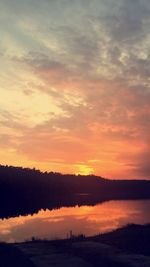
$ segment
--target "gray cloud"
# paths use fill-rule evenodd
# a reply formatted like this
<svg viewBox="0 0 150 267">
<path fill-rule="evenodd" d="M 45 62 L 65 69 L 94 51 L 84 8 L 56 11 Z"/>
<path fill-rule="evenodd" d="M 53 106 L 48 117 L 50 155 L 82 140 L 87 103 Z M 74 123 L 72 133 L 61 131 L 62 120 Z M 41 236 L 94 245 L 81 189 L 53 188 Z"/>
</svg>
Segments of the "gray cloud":
<svg viewBox="0 0 150 267">
<path fill-rule="evenodd" d="M 143 38 L 145 34 L 147 34 L 147 31 L 146 33 L 144 27 L 145 25 L 145 21 L 149 21 L 149 11 L 148 9 L 149 5 L 145 2 L 138 0 L 134 1 L 130 1 L 126 0 L 128 1 L 121 1 L 120 5 L 118 5 L 117 12 L 115 12 L 105 20 L 105 17 L 104 19 L 106 27 L 110 34 L 113 38 L 116 43 L 116 41 L 127 42 L 137 42 L 139 38 L 140 39 Z"/>
</svg>

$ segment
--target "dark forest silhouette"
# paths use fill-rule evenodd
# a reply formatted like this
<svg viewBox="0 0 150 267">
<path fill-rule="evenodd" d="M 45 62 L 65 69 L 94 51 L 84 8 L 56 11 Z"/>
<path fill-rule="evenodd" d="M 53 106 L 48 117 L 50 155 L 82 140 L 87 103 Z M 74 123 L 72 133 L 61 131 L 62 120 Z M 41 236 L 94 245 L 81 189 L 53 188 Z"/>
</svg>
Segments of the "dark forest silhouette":
<svg viewBox="0 0 150 267">
<path fill-rule="evenodd" d="M 86 205 L 94 205 L 101 202 L 110 200 L 142 199 L 146 199 L 150 198 L 150 181 L 144 180 L 111 180 L 92 175 L 85 176 L 79 175 L 68 175 L 52 172 L 42 172 L 38 170 L 26 168 L 0 165 L 0 200 L 2 204 L 0 206 L 0 217 L 3 218 L 34 213 L 41 209 L 52 209 L 59 208 L 63 206 Z"/>
</svg>

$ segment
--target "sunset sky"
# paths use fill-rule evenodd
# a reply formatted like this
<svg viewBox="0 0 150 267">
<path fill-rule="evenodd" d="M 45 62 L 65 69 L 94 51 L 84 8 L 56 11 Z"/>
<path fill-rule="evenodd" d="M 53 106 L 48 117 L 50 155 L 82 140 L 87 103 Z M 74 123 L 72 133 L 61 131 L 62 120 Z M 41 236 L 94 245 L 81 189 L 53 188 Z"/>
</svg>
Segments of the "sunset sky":
<svg viewBox="0 0 150 267">
<path fill-rule="evenodd" d="M 19 0 L 0 0 L 0 163 L 4 164 L 28 167 L 35 167 L 42 170 L 55 171 L 64 173 L 87 174 L 91 173 L 110 178 L 150 178 L 150 0 L 144 0 Z"/>
</svg>

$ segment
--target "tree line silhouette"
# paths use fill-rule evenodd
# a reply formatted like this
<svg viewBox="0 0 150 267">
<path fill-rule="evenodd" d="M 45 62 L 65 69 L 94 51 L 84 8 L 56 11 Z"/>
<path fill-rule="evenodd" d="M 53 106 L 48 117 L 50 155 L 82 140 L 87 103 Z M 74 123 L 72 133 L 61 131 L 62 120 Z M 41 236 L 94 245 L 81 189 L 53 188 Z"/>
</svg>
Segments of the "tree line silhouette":
<svg viewBox="0 0 150 267">
<path fill-rule="evenodd" d="M 92 175 L 85 176 L 81 175 L 63 174 L 55 172 L 42 172 L 38 170 L 26 168 L 0 165 L 0 216 L 2 218 L 28 214 L 32 214 L 41 209 L 52 209 L 59 208 L 63 206 L 86 205 L 94 205 L 103 201 L 119 199 L 146 199 L 150 198 L 150 181 L 144 180 L 110 180 L 98 176 Z"/>
</svg>

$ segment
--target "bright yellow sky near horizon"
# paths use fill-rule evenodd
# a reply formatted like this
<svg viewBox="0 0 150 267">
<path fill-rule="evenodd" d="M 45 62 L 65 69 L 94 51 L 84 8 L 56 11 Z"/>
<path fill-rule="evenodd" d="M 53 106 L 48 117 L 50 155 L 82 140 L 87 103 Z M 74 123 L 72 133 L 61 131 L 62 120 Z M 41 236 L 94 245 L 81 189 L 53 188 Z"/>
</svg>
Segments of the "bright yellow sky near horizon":
<svg viewBox="0 0 150 267">
<path fill-rule="evenodd" d="M 43 1 L 35 0 L 7 0 L 0 2 L 0 34 L 1 38 L 0 49 L 0 164 L 28 167 L 35 167 L 42 170 L 80 174 L 94 174 L 110 178 L 150 178 L 150 139 L 149 135 L 150 129 L 150 13 L 150 4 L 148 0 L 131 1 L 127 0 L 85 0 L 68 1 L 70 0 Z"/>
</svg>

